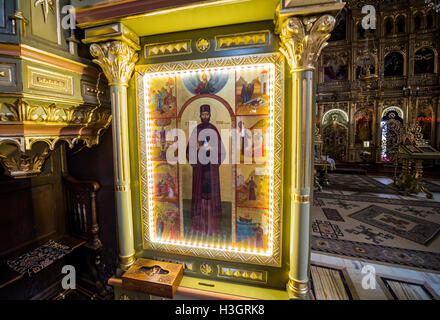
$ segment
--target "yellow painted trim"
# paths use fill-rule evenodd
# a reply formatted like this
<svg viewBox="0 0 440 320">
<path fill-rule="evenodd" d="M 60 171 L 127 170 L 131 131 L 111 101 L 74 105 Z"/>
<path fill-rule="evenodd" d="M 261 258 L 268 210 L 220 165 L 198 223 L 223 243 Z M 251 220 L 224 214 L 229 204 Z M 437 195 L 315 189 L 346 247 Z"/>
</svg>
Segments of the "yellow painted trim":
<svg viewBox="0 0 440 320">
<path fill-rule="evenodd" d="M 61 60 L 62 60 L 68 63 L 73 64 L 80 66 L 84 68 L 90 67 L 92 66 L 73 60 L 71 60 L 67 58 L 54 54 L 51 53 L 43 50 L 37 49 L 28 45 L 20 44 L 19 46 L 22 48 L 51 57 Z"/>
<path fill-rule="evenodd" d="M 289 299 L 288 295 L 286 291 L 278 290 L 274 289 L 262 288 L 254 286 L 239 284 L 228 282 L 224 282 L 208 280 L 188 276 L 184 276 L 180 285 L 182 287 L 200 290 L 237 296 L 254 299 L 267 300 L 287 300 Z M 201 286 L 200 283 L 204 283 Z"/>
<path fill-rule="evenodd" d="M 197 9 L 197 8 L 218 6 L 226 4 L 233 4 L 237 3 L 248 2 L 252 0 L 212 0 L 214 1 L 188 5 L 174 8 L 160 10 L 147 13 L 140 14 L 110 19 L 98 21 L 90 22 L 80 24 L 76 25 L 81 28 L 87 28 L 101 25 L 109 23 L 117 22 L 121 21 L 121 22 L 130 20 L 152 16 L 160 15 L 186 10 Z M 85 11 L 94 7 L 98 7 L 101 5 L 97 4 L 92 6 L 82 7 L 76 9 L 77 14 L 79 12 Z"/>
<path fill-rule="evenodd" d="M 78 105 L 83 104 L 88 105 L 92 105 L 94 104 L 84 102 L 83 100 L 77 100 L 60 98 L 52 96 L 37 95 L 33 94 L 21 93 L 13 93 L 7 92 L 5 93 L 1 92 L 0 95 L 2 97 L 21 98 L 34 99 L 46 101 L 51 102 L 58 102 L 62 103 Z"/>
</svg>

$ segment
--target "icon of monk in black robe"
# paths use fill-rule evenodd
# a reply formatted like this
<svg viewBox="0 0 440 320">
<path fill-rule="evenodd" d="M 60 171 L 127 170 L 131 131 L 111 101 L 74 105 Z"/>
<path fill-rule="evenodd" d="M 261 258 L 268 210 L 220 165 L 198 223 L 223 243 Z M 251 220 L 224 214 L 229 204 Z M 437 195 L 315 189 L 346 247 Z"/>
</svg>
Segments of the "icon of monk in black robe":
<svg viewBox="0 0 440 320">
<path fill-rule="evenodd" d="M 192 222 L 190 233 L 194 233 L 205 236 L 211 235 L 215 236 L 221 232 L 220 228 L 222 213 L 220 187 L 219 168 L 225 157 L 225 149 L 217 129 L 210 121 L 211 114 L 209 105 L 202 105 L 200 108 L 200 117 L 202 122 L 193 130 L 186 152 L 187 160 L 189 160 L 193 170 L 192 193 L 191 218 Z M 189 155 L 191 151 L 189 150 L 192 141 L 197 141 L 197 158 L 194 164 L 192 162 Z M 206 164 L 200 163 L 199 150 L 206 155 L 209 160 Z M 211 139 L 207 131 L 217 136 L 217 145 Z M 202 139 L 204 141 L 199 141 L 199 137 L 203 137 L 205 133 L 206 138 Z M 218 153 L 211 155 L 211 151 Z"/>
</svg>

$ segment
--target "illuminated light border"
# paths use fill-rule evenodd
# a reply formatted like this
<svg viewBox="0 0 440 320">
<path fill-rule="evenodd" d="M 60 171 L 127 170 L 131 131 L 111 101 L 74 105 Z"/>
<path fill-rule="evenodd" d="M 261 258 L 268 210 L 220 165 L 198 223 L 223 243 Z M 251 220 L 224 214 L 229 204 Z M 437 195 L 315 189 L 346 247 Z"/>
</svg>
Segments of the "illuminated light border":
<svg viewBox="0 0 440 320">
<path fill-rule="evenodd" d="M 402 109 L 401 107 L 397 106 L 389 106 L 384 108 L 381 115 L 381 120 L 384 117 L 387 112 L 392 111 L 396 111 L 401 118 L 404 119 L 405 119 L 405 113 Z"/>
<path fill-rule="evenodd" d="M 273 115 L 274 111 L 273 104 L 274 87 L 273 80 L 275 77 L 274 64 L 255 64 L 250 65 L 202 69 L 196 69 L 185 71 L 178 71 L 151 73 L 143 75 L 145 92 L 146 93 L 150 91 L 150 83 L 155 79 L 176 78 L 183 75 L 205 72 L 230 72 L 254 70 L 258 70 L 262 69 L 269 70 L 269 116 L 270 120 L 269 125 L 269 161 L 266 167 L 269 171 L 269 175 L 268 179 L 269 183 L 268 190 L 269 188 L 269 223 L 267 224 L 268 236 L 268 247 L 266 251 L 262 252 L 254 248 L 243 250 L 242 246 L 232 245 L 232 250 L 226 248 L 225 245 L 219 245 L 212 243 L 207 243 L 192 245 L 189 240 L 184 241 L 171 239 L 158 239 L 155 235 L 156 226 L 155 222 L 153 209 L 155 204 L 151 197 L 154 192 L 153 174 L 154 176 L 154 162 L 151 157 L 152 144 L 151 143 L 153 131 L 152 130 L 153 122 L 149 117 L 149 112 L 146 112 L 147 134 L 147 148 L 148 176 L 149 180 L 148 184 L 149 196 L 149 227 L 150 238 L 152 242 L 164 244 L 171 244 L 196 247 L 213 250 L 226 250 L 234 252 L 258 254 L 268 256 L 272 255 L 273 243 L 272 213 L 273 207 L 272 203 L 273 199 L 273 160 L 274 120 Z M 145 94 L 146 103 L 145 107 L 147 111 L 151 108 L 148 94 Z"/>
<path fill-rule="evenodd" d="M 264 54 L 259 55 L 211 59 L 200 61 L 191 61 L 141 66 L 136 67 L 138 108 L 139 116 L 141 183 L 142 196 L 143 240 L 143 248 L 147 250 L 156 250 L 189 255 L 273 266 L 281 266 L 281 218 L 282 196 L 282 134 L 283 128 L 282 111 L 284 96 L 284 61 L 280 54 Z M 203 243 L 187 240 L 155 239 L 155 224 L 153 210 L 154 203 L 153 198 L 153 162 L 151 156 L 152 121 L 149 114 L 149 98 L 147 94 L 151 80 L 163 77 L 181 75 L 205 71 L 217 71 L 246 70 L 251 69 L 269 68 L 269 96 L 270 116 L 269 133 L 270 137 L 268 146 L 269 154 L 267 168 L 269 172 L 268 247 L 264 252 L 257 248 L 248 248 L 234 244 Z M 278 156 L 274 157 L 276 151 Z"/>
</svg>

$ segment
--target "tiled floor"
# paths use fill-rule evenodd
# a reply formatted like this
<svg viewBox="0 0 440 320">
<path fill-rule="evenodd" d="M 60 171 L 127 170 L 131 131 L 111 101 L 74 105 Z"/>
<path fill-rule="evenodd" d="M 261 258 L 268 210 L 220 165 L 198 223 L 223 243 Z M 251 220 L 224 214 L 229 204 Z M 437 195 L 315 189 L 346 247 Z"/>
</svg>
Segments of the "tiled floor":
<svg viewBox="0 0 440 320">
<path fill-rule="evenodd" d="M 428 284 L 437 295 L 440 296 L 440 274 L 419 271 L 391 266 L 372 263 L 332 256 L 319 253 L 312 253 L 311 259 L 312 263 L 331 265 L 346 269 L 348 275 L 355 288 L 357 294 L 361 300 L 384 300 L 389 299 L 381 286 L 377 281 L 375 288 L 364 289 L 362 283 L 363 280 L 367 272 L 362 273 L 362 269 L 367 265 L 374 267 L 377 280 L 381 276 L 393 278 L 404 279 L 409 282 L 424 283 Z M 440 193 L 434 193 L 432 200 L 427 199 L 424 193 L 407 197 L 399 195 L 387 194 L 375 194 L 373 195 L 386 198 L 403 199 L 413 199 L 440 202 Z M 393 183 L 392 179 L 384 177 L 375 177 L 375 179 L 385 184 Z M 348 195 L 355 193 L 351 191 L 332 190 L 331 192 Z"/>
</svg>

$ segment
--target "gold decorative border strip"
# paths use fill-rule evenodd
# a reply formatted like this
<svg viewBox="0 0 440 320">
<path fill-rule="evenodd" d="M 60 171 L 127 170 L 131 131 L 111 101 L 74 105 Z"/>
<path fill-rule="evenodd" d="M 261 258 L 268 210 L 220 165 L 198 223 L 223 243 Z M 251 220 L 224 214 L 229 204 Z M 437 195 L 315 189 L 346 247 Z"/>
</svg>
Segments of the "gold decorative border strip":
<svg viewBox="0 0 440 320">
<path fill-rule="evenodd" d="M 146 44 L 144 47 L 144 54 L 145 58 L 152 57 L 158 57 L 173 56 L 187 54 L 191 54 L 192 52 L 191 43 L 193 42 L 190 40 L 180 40 L 182 41 L 168 42 L 164 43 Z"/>
<path fill-rule="evenodd" d="M 233 279 L 237 281 L 244 282 L 267 283 L 267 271 L 261 271 L 246 269 L 230 267 L 229 266 L 217 265 L 218 271 L 217 276 L 221 278 Z"/>
<path fill-rule="evenodd" d="M 292 198 L 294 202 L 303 203 L 309 203 L 310 201 L 310 197 L 309 195 L 305 195 L 297 194 L 293 193 L 295 194 L 292 194 Z"/>
<path fill-rule="evenodd" d="M 73 77 L 62 74 L 49 71 L 29 66 L 27 66 L 26 73 L 28 80 L 27 86 L 29 89 L 33 89 L 65 94 L 72 96 L 74 94 L 73 83 Z"/>
<path fill-rule="evenodd" d="M 225 35 L 215 36 L 215 41 L 216 45 L 215 47 L 215 51 L 230 50 L 243 48 L 262 47 L 266 46 L 270 46 L 271 40 L 270 42 L 271 36 L 270 31 L 266 31 L 252 32 L 242 33 L 229 35 Z"/>
<path fill-rule="evenodd" d="M 208 59 L 158 64 L 140 65 L 136 66 L 137 103 L 139 115 L 138 119 L 139 127 L 139 153 L 140 177 L 142 216 L 143 249 L 161 251 L 227 261 L 245 262 L 251 264 L 280 267 L 282 252 L 281 244 L 282 234 L 282 201 L 283 179 L 282 171 L 283 147 L 283 117 L 284 95 L 284 60 L 280 53 L 267 54 Z M 215 250 L 171 244 L 154 243 L 150 241 L 148 197 L 147 139 L 146 132 L 146 107 L 144 97 L 144 85 L 143 76 L 147 73 L 178 71 L 247 65 L 264 64 L 272 63 L 275 69 L 274 90 L 274 112 L 273 116 L 274 128 L 273 180 L 273 240 L 272 244 L 273 250 L 271 256 L 265 256 L 248 253 L 223 250 Z"/>
</svg>

